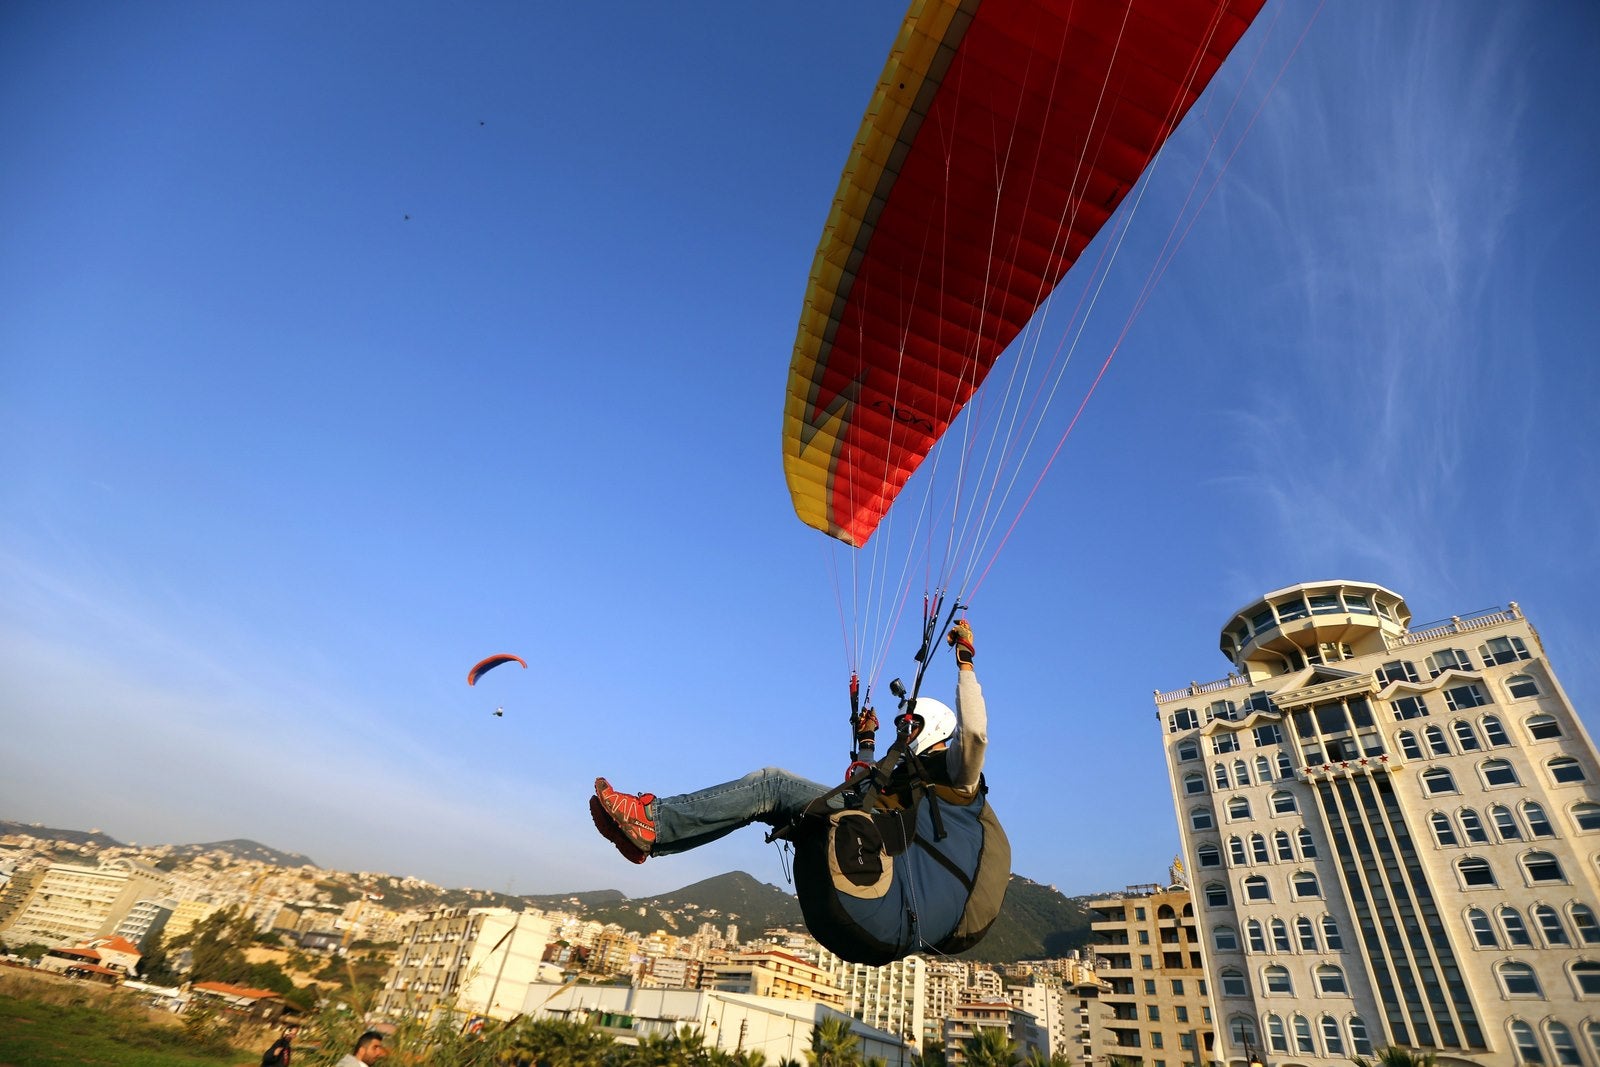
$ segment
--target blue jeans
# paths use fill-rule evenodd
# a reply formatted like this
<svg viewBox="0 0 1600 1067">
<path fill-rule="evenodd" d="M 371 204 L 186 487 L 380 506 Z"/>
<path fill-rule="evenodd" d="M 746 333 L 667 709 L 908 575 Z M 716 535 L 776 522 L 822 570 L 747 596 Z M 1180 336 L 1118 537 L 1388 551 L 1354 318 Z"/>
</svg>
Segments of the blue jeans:
<svg viewBox="0 0 1600 1067">
<path fill-rule="evenodd" d="M 829 788 L 775 767 L 768 767 L 750 773 L 740 779 L 693 792 L 654 800 L 646 809 L 656 825 L 656 838 L 650 850 L 653 856 L 684 852 L 720 838 L 737 829 L 758 821 L 775 827 L 787 824 L 813 800 L 827 792 Z"/>
</svg>

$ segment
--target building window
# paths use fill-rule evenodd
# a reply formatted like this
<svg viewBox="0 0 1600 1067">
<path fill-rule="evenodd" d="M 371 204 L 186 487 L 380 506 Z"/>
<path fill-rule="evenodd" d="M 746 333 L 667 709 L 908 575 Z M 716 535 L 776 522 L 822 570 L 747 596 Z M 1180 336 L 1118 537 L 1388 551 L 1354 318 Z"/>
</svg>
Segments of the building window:
<svg viewBox="0 0 1600 1067">
<path fill-rule="evenodd" d="M 1506 997 L 1542 997 L 1542 991 L 1533 968 L 1529 965 L 1513 961 L 1505 961 L 1495 967 Z"/>
<path fill-rule="evenodd" d="M 1547 767 L 1552 778 L 1557 784 L 1566 784 L 1583 782 L 1586 776 L 1582 767 L 1576 758 L 1564 756 L 1554 758 L 1548 761 Z"/>
<path fill-rule="evenodd" d="M 1191 811 L 1190 821 L 1192 829 L 1198 831 L 1211 830 L 1214 826 L 1214 819 L 1210 807 L 1197 807 Z"/>
<path fill-rule="evenodd" d="M 1308 828 L 1302 827 L 1297 832 L 1297 838 L 1302 858 L 1317 858 L 1317 852 L 1313 837 Z"/>
<path fill-rule="evenodd" d="M 1216 868 L 1221 866 L 1221 855 L 1218 846 L 1214 843 L 1209 842 L 1196 847 L 1197 866 L 1201 868 Z"/>
<path fill-rule="evenodd" d="M 1169 732 L 1178 732 L 1198 728 L 1199 724 L 1197 713 L 1193 709 L 1182 708 L 1171 714 L 1168 719 L 1168 726 Z"/>
<path fill-rule="evenodd" d="M 1451 751 L 1445 738 L 1443 730 L 1437 726 L 1430 725 L 1424 729 L 1424 735 L 1431 755 L 1450 755 Z"/>
<path fill-rule="evenodd" d="M 1201 755 L 1199 745 L 1191 739 L 1179 743 L 1175 749 L 1175 757 L 1177 762 L 1187 762 L 1199 759 Z"/>
<path fill-rule="evenodd" d="M 1545 1024 L 1546 1035 L 1555 1054 L 1556 1064 L 1561 1065 L 1582 1065 L 1582 1060 L 1570 1030 L 1565 1024 L 1552 1020 Z"/>
<path fill-rule="evenodd" d="M 1239 787 L 1248 787 L 1251 783 L 1246 762 L 1242 759 L 1233 761 L 1233 771 L 1235 784 Z"/>
<path fill-rule="evenodd" d="M 1579 961 L 1571 964 L 1569 970 L 1580 997 L 1591 997 L 1600 996 L 1600 963 L 1589 961 Z"/>
<path fill-rule="evenodd" d="M 1298 812 L 1297 804 L 1293 795 L 1286 791 L 1276 791 L 1271 796 L 1271 804 L 1274 814 L 1294 814 Z"/>
<path fill-rule="evenodd" d="M 1470 808 L 1463 808 L 1457 813 L 1466 840 L 1470 843 L 1487 843 L 1489 839 L 1486 831 L 1475 810 Z"/>
<path fill-rule="evenodd" d="M 1374 672 L 1376 678 L 1380 685 L 1398 682 L 1410 682 L 1415 683 L 1419 681 L 1414 664 L 1408 661 L 1396 660 L 1384 664 Z"/>
<path fill-rule="evenodd" d="M 1246 980 L 1242 972 L 1236 969 L 1229 968 L 1222 971 L 1220 976 L 1222 995 L 1230 997 L 1243 997 L 1248 996 Z"/>
<path fill-rule="evenodd" d="M 1457 720 L 1452 723 L 1452 728 L 1455 734 L 1458 745 L 1461 751 L 1475 751 L 1481 748 L 1480 742 L 1471 724 L 1464 720 Z"/>
<path fill-rule="evenodd" d="M 1260 748 L 1282 743 L 1282 732 L 1279 723 L 1267 723 L 1255 727 L 1253 731 L 1253 739 L 1256 747 Z"/>
<path fill-rule="evenodd" d="M 1488 916 L 1483 910 L 1474 908 L 1467 911 L 1466 918 L 1476 946 L 1484 948 L 1499 948 L 1499 942 Z"/>
<path fill-rule="evenodd" d="M 1271 762 L 1264 756 L 1257 756 L 1254 762 L 1256 777 L 1258 781 L 1263 783 L 1271 781 L 1273 776 Z"/>
<path fill-rule="evenodd" d="M 1574 823 L 1581 832 L 1600 830 L 1600 804 L 1589 802 L 1582 802 L 1574 805 L 1570 810 Z"/>
<path fill-rule="evenodd" d="M 1569 916 L 1581 942 L 1585 944 L 1600 944 L 1600 922 L 1597 922 L 1594 911 L 1587 905 L 1579 903 L 1569 905 Z"/>
<path fill-rule="evenodd" d="M 1514 699 L 1519 699 L 1535 697 L 1541 694 L 1536 681 L 1530 674 L 1519 674 L 1508 677 L 1505 682 L 1510 696 Z"/>
<path fill-rule="evenodd" d="M 1501 665 L 1531 658 L 1522 640 L 1517 637 L 1497 637 L 1480 646 L 1479 653 L 1486 665 Z"/>
<path fill-rule="evenodd" d="M 1508 760 L 1500 759 L 1491 759 L 1483 762 L 1480 766 L 1480 773 L 1485 786 L 1490 787 L 1513 786 L 1520 784 L 1514 768 Z"/>
<path fill-rule="evenodd" d="M 1429 712 L 1423 697 L 1419 695 L 1408 695 L 1393 698 L 1390 703 L 1395 720 L 1406 720 L 1428 716 Z"/>
<path fill-rule="evenodd" d="M 1532 716 L 1525 720 L 1525 727 L 1532 740 L 1536 741 L 1560 738 L 1563 734 L 1559 722 L 1554 716 L 1547 714 L 1541 714 Z"/>
<path fill-rule="evenodd" d="M 1231 836 L 1229 840 L 1230 861 L 1233 866 L 1240 867 L 1248 864 L 1248 859 L 1245 848 L 1244 840 L 1238 836 Z"/>
<path fill-rule="evenodd" d="M 1537 905 L 1531 910 L 1546 945 L 1551 947 L 1570 944 L 1570 941 L 1555 909 L 1548 905 Z"/>
<path fill-rule="evenodd" d="M 1296 933 L 1300 949 L 1307 952 L 1315 952 L 1317 948 L 1313 924 L 1307 916 L 1299 916 L 1295 922 Z"/>
<path fill-rule="evenodd" d="M 1290 837 L 1286 830 L 1278 830 L 1273 835 L 1275 851 L 1278 859 L 1282 861 L 1290 861 L 1294 859 L 1294 855 Z"/>
<path fill-rule="evenodd" d="M 1496 829 L 1496 833 L 1501 841 L 1512 841 L 1521 839 L 1521 831 L 1509 809 L 1501 805 L 1493 805 L 1488 810 L 1489 817 Z"/>
<path fill-rule="evenodd" d="M 1499 914 L 1501 925 L 1506 937 L 1507 943 L 1513 946 L 1532 946 L 1532 940 L 1527 930 L 1520 913 L 1514 907 L 1506 906 L 1501 908 Z"/>
<path fill-rule="evenodd" d="M 1463 886 L 1467 888 L 1492 887 L 1497 884 L 1492 871 L 1487 861 L 1479 857 L 1467 857 L 1457 862 L 1457 868 Z"/>
<path fill-rule="evenodd" d="M 1359 1017 L 1351 1017 L 1348 1024 L 1351 1042 L 1351 1050 L 1353 1054 L 1364 1056 L 1372 1055 L 1374 1051 L 1368 1031 L 1363 1020 Z"/>
<path fill-rule="evenodd" d="M 1459 843 L 1453 828 L 1448 818 L 1444 813 L 1436 811 L 1430 814 L 1429 819 L 1437 844 L 1441 847 L 1453 847 Z"/>
<path fill-rule="evenodd" d="M 1213 881 L 1205 886 L 1205 898 L 1207 907 L 1227 907 L 1229 900 L 1226 885 Z"/>
<path fill-rule="evenodd" d="M 1564 883 L 1566 880 L 1558 859 L 1553 854 L 1546 852 L 1530 852 L 1523 857 L 1521 862 L 1530 884 Z"/>
<path fill-rule="evenodd" d="M 1344 1046 L 1337 1020 L 1331 1016 L 1325 1014 L 1321 1020 L 1321 1027 L 1324 1045 L 1328 1056 L 1342 1056 L 1344 1052 Z"/>
<path fill-rule="evenodd" d="M 1439 651 L 1427 657 L 1426 664 L 1431 679 L 1448 670 L 1458 670 L 1469 671 L 1473 670 L 1472 662 L 1464 650 L 1452 648 Z"/>
<path fill-rule="evenodd" d="M 1485 705 L 1490 702 L 1477 683 L 1466 683 L 1443 690 L 1446 707 L 1453 711 L 1460 711 Z"/>
<path fill-rule="evenodd" d="M 1555 832 L 1541 805 L 1533 801 L 1524 801 L 1520 807 L 1531 837 L 1535 838 L 1556 837 Z"/>
<path fill-rule="evenodd" d="M 1198 773 L 1191 773 L 1184 775 L 1183 784 L 1185 795 L 1197 795 L 1206 793 L 1206 786 L 1203 776 Z"/>
<path fill-rule="evenodd" d="M 1250 901 L 1259 902 L 1271 901 L 1270 887 L 1265 877 L 1257 875 L 1246 878 L 1243 883 L 1245 898 Z"/>
<path fill-rule="evenodd" d="M 1326 995 L 1348 995 L 1348 989 L 1344 973 L 1339 967 L 1329 964 L 1325 964 L 1315 968 L 1315 980 L 1319 993 Z"/>
<path fill-rule="evenodd" d="M 1281 965 L 1270 965 L 1263 969 L 1263 979 L 1265 991 L 1269 994 L 1282 995 L 1292 995 L 1293 991 L 1291 979 L 1288 969 Z"/>
<path fill-rule="evenodd" d="M 1238 751 L 1240 747 L 1237 734 L 1230 732 L 1224 732 L 1216 735 L 1212 738 L 1212 749 L 1215 754 L 1224 754 Z"/>
<path fill-rule="evenodd" d="M 1239 944 L 1237 934 L 1233 928 L 1226 926 L 1218 926 L 1213 929 L 1213 940 L 1216 950 L 1226 952 L 1233 952 L 1238 950 Z"/>
<path fill-rule="evenodd" d="M 1287 954 L 1293 951 L 1289 938 L 1287 925 L 1282 919 L 1274 918 L 1270 924 L 1274 952 Z"/>
<path fill-rule="evenodd" d="M 1311 899 L 1320 897 L 1320 888 L 1315 874 L 1308 871 L 1302 871 L 1295 874 L 1292 879 L 1292 888 L 1294 899 Z"/>
<path fill-rule="evenodd" d="M 1264 864 L 1270 862 L 1270 857 L 1268 851 L 1265 836 L 1259 833 L 1255 833 L 1250 836 L 1251 851 L 1254 862 Z"/>
<path fill-rule="evenodd" d="M 1297 1014 L 1293 1018 L 1292 1023 L 1297 1050 L 1302 1053 L 1314 1053 L 1314 1047 L 1310 1024 L 1305 1016 Z"/>
<path fill-rule="evenodd" d="M 1229 788 L 1229 781 L 1227 769 L 1223 763 L 1218 763 L 1213 766 L 1213 784 L 1218 791 L 1222 791 Z"/>
<path fill-rule="evenodd" d="M 1251 817 L 1250 805 L 1246 798 L 1237 796 L 1229 799 L 1227 805 L 1228 816 L 1230 820 L 1245 820 Z"/>
<path fill-rule="evenodd" d="M 1494 715 L 1484 715 L 1480 721 L 1485 736 L 1491 747 L 1504 747 L 1512 744 L 1499 718 Z"/>
<path fill-rule="evenodd" d="M 1322 920 L 1323 939 L 1327 951 L 1342 951 L 1342 938 L 1335 918 L 1331 915 L 1325 915 Z"/>
<path fill-rule="evenodd" d="M 1421 776 L 1423 795 L 1430 796 L 1457 792 L 1452 774 L 1446 768 L 1431 768 Z"/>
<path fill-rule="evenodd" d="M 1153 979 L 1146 979 L 1143 984 L 1143 988 L 1145 996 L 1152 996 L 1156 995 L 1156 981 Z"/>
<path fill-rule="evenodd" d="M 1399 731 L 1397 738 L 1401 752 L 1407 759 L 1416 760 L 1423 760 L 1423 753 L 1415 735 L 1409 730 Z"/>
<path fill-rule="evenodd" d="M 1542 1065 L 1545 1061 L 1533 1029 L 1528 1023 L 1520 1020 L 1513 1020 L 1508 1025 L 1517 1064 Z"/>
<path fill-rule="evenodd" d="M 1293 777 L 1293 768 L 1290 758 L 1287 753 L 1281 752 L 1276 756 L 1277 772 L 1277 777 L 1284 779 L 1289 779 Z"/>
<path fill-rule="evenodd" d="M 1247 944 L 1251 952 L 1266 952 L 1266 944 L 1263 925 L 1259 920 L 1251 919 L 1246 921 L 1245 926 Z"/>
</svg>

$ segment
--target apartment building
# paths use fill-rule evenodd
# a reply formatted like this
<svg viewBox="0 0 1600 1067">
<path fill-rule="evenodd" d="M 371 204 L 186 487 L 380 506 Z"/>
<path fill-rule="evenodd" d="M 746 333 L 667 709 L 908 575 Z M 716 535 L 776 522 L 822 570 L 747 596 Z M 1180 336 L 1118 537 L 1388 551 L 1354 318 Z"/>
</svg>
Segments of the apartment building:
<svg viewBox="0 0 1600 1067">
<path fill-rule="evenodd" d="M 1097 975 L 1088 960 L 1074 957 L 1049 962 L 1049 970 L 1034 970 L 1025 983 L 1012 986 L 1009 991 L 1011 1004 L 1035 1017 L 1044 1041 L 1044 1053 L 1047 1058 L 1087 1064 L 1095 1061 L 1093 1034 L 1106 1032 L 1113 1016 L 1103 997 L 1112 989 L 1109 983 Z"/>
<path fill-rule="evenodd" d="M 1214 1045 L 1211 1010 L 1195 912 L 1189 888 L 1177 882 L 1182 866 L 1175 863 L 1168 885 L 1151 884 L 1128 887 L 1123 893 L 1090 901 L 1093 947 L 1099 962 L 1097 973 L 1110 987 L 1099 997 L 1104 1013 L 1100 1026 L 1093 1030 L 1095 1055 L 1120 1057 L 1125 1063 L 1164 1067 L 1208 1061 Z"/>
<path fill-rule="evenodd" d="M 16 907 L 3 931 L 7 941 L 23 944 L 31 941 L 53 946 L 78 943 L 94 937 L 110 935 L 142 899 L 165 899 L 172 891 L 172 880 L 163 872 L 126 858 L 111 859 L 94 867 L 61 863 L 49 865 Z"/>
<path fill-rule="evenodd" d="M 1436 1052 L 1441 1065 L 1600 1064 L 1600 760 L 1534 629 L 1517 605 L 1417 626 L 1403 597 L 1379 585 L 1322 580 L 1275 590 L 1241 607 L 1222 624 L 1219 647 L 1234 669 L 1225 679 L 1155 694 L 1178 822 L 1192 880 L 1218 1035 L 1218 1058 L 1227 1064 L 1332 1065 L 1390 1044 Z"/>
<path fill-rule="evenodd" d="M 831 983 L 843 991 L 844 999 L 842 1010 L 876 1029 L 900 1035 L 911 1047 L 921 1049 L 924 1038 L 926 1018 L 924 1008 L 926 998 L 928 962 L 920 956 L 912 956 L 878 967 L 848 962 L 825 950 L 818 950 L 818 965 Z"/>
<path fill-rule="evenodd" d="M 718 991 L 778 999 L 818 1003 L 835 1010 L 843 1010 L 846 996 L 824 969 L 797 956 L 775 950 L 735 953 L 727 963 L 712 967 L 712 987 Z"/>
<path fill-rule="evenodd" d="M 551 922 L 538 912 L 516 912 L 504 907 L 441 910 L 407 926 L 396 958 L 386 975 L 374 1011 L 391 1020 L 410 1018 L 430 1021 L 441 1012 L 463 1017 L 476 1014 L 507 1021 L 522 1010 L 528 987 L 550 976 L 541 960 L 551 940 Z"/>
</svg>

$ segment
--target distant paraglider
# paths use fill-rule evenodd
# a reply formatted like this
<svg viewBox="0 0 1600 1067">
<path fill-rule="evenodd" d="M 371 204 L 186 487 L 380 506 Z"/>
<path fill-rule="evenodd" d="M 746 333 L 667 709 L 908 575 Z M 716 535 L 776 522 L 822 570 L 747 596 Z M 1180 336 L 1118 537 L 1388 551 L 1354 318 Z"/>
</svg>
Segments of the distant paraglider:
<svg viewBox="0 0 1600 1067">
<path fill-rule="evenodd" d="M 467 684 L 474 687 L 479 679 L 487 672 L 503 664 L 514 662 L 526 669 L 527 664 L 521 657 L 507 653 L 501 653 L 484 658 L 473 666 L 467 674 Z"/>
</svg>

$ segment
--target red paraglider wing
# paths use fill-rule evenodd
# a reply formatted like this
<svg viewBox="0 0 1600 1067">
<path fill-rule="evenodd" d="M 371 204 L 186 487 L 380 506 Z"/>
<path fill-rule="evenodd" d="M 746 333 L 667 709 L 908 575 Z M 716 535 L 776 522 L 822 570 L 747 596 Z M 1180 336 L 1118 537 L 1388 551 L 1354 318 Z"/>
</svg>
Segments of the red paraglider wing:
<svg viewBox="0 0 1600 1067">
<path fill-rule="evenodd" d="M 467 676 L 467 682 L 468 686 L 474 686 L 481 676 L 490 670 L 505 663 L 514 662 L 526 669 L 527 664 L 521 657 L 511 654 L 503 653 L 490 656 L 480 661 L 471 668 Z"/>
<path fill-rule="evenodd" d="M 1125 197 L 1257 14 L 1261 0 L 915 0 L 901 29 L 848 159 L 812 267 L 790 371 L 784 418 L 785 473 L 801 520 L 854 546 L 864 545 L 899 492 L 992 367 Z"/>
</svg>

